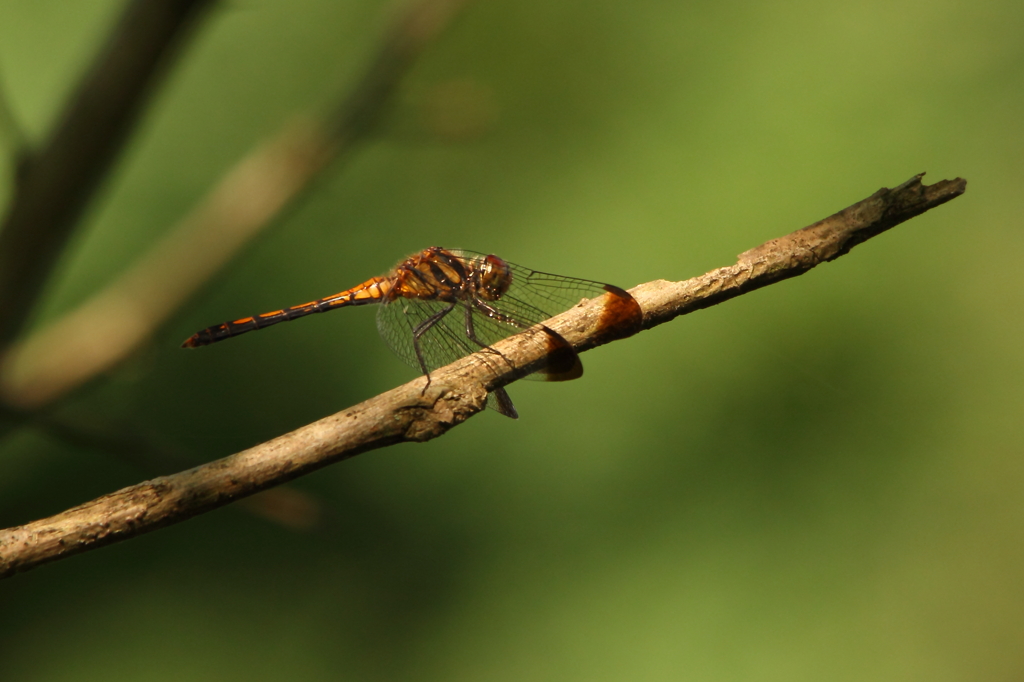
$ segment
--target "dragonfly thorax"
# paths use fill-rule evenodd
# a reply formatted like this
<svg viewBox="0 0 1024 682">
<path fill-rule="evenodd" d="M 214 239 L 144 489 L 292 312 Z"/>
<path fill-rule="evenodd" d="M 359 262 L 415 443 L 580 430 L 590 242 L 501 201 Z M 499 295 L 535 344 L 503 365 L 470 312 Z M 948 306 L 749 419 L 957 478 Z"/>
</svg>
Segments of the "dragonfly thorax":
<svg viewBox="0 0 1024 682">
<path fill-rule="evenodd" d="M 512 283 L 512 271 L 508 264 L 502 259 L 493 255 L 488 255 L 480 261 L 473 274 L 475 287 L 477 296 L 485 300 L 492 301 L 499 300 L 508 290 Z"/>
</svg>

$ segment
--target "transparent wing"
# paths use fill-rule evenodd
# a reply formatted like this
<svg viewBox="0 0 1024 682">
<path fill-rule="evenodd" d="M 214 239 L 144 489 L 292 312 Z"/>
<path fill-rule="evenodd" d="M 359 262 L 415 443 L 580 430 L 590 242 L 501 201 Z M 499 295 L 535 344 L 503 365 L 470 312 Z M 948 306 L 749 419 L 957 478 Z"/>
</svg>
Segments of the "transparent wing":
<svg viewBox="0 0 1024 682">
<path fill-rule="evenodd" d="M 427 300 L 399 298 L 380 307 L 377 317 L 378 331 L 389 347 L 405 362 L 419 371 L 423 370 L 416 352 L 416 333 L 421 332 L 418 343 L 425 369 L 429 372 L 479 350 L 481 346 L 471 340 L 466 333 L 464 323 L 465 315 L 463 302 L 454 303 Z M 428 321 L 434 319 L 433 323 L 428 326 Z"/>
<path fill-rule="evenodd" d="M 604 342 L 629 336 L 638 332 L 642 328 L 643 314 L 639 305 L 628 292 L 618 287 L 598 282 L 537 271 L 504 261 L 511 272 L 511 283 L 507 292 L 494 304 L 497 308 L 512 317 L 519 315 L 530 317 L 536 311 L 543 311 L 545 319 L 565 311 L 577 305 L 584 299 L 593 299 L 607 294 L 596 330 L 598 337 Z M 557 380 L 575 377 L 568 375 L 548 377 Z"/>
<path fill-rule="evenodd" d="M 505 261 L 512 273 L 512 282 L 507 292 L 496 301 L 490 303 L 501 312 L 522 323 L 524 328 L 543 321 L 579 304 L 584 299 L 590 299 L 606 294 L 608 285 L 594 281 L 541 272 Z M 463 250 L 453 250 L 457 255 L 473 261 L 485 258 L 484 254 Z"/>
<path fill-rule="evenodd" d="M 418 370 L 430 372 L 477 351 L 487 350 L 497 342 L 531 327 L 548 317 L 546 313 L 518 300 L 509 299 L 513 305 L 501 307 L 485 301 L 458 301 L 454 303 L 428 300 L 398 298 L 381 306 L 377 315 L 378 331 L 389 347 L 405 362 Z M 582 372 L 578 357 L 566 341 L 555 333 L 537 335 L 532 341 L 542 346 L 550 363 L 529 378 L 549 380 L 575 378 Z M 512 363 L 498 353 L 484 353 L 480 357 L 483 362 Z M 419 351 L 417 355 L 417 332 Z"/>
</svg>

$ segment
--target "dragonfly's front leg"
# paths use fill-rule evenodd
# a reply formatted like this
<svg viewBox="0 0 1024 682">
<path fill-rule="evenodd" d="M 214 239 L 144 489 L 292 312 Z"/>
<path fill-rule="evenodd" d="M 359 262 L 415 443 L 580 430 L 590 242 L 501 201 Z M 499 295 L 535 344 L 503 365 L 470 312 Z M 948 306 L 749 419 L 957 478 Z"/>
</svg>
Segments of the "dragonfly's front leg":
<svg viewBox="0 0 1024 682">
<path fill-rule="evenodd" d="M 479 346 L 481 350 L 486 350 L 499 356 L 512 368 L 515 369 L 515 365 L 502 354 L 491 346 L 485 343 L 477 338 L 475 332 L 473 310 L 474 308 L 467 305 L 464 309 L 464 317 L 465 333 L 468 339 Z M 484 304 L 477 302 L 475 307 L 489 317 L 494 317 L 503 321 L 507 321 L 492 314 L 492 309 Z M 511 322 L 512 326 L 520 326 Z"/>
</svg>

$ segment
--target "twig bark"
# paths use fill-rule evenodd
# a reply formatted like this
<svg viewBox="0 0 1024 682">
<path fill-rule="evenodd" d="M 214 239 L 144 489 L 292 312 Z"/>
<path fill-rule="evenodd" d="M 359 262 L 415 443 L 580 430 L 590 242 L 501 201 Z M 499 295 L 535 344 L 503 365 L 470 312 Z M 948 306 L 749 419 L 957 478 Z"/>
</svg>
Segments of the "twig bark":
<svg viewBox="0 0 1024 682">
<path fill-rule="evenodd" d="M 327 118 L 290 121 L 283 129 L 242 158 L 181 222 L 118 278 L 78 307 L 12 348 L 0 359 L 0 400 L 22 411 L 41 408 L 123 361 L 259 233 L 294 202 L 327 165 L 352 152 L 372 130 L 405 75 L 425 47 L 439 35 L 469 0 L 417 0 L 402 11 L 385 33 L 365 72 Z"/>
<path fill-rule="evenodd" d="M 125 142 L 155 82 L 211 0 L 131 0 L 106 45 L 69 100 L 65 111 L 46 143 L 37 153 L 29 153 L 20 164 L 13 202 L 0 231 L 0 347 L 10 342 L 21 330 L 83 210 Z"/>
<path fill-rule="evenodd" d="M 543 352 L 527 332 L 509 338 L 494 347 L 514 364 L 482 362 L 477 353 L 431 374 L 429 385 L 423 377 L 358 405 L 260 445 L 205 465 L 131 486 L 43 520 L 0 531 L 0 578 L 48 562 L 135 536 L 211 510 L 322 467 L 369 450 L 401 442 L 425 441 L 436 437 L 483 409 L 487 392 L 523 376 L 543 362 Z M 920 174 L 895 189 L 885 189 L 826 219 L 739 255 L 738 263 L 683 282 L 653 281 L 629 290 L 642 309 L 644 329 L 806 271 L 842 255 L 861 242 L 965 192 L 966 181 L 959 179 L 923 186 Z M 600 326 L 605 304 L 602 297 L 582 304 L 545 323 L 581 352 L 608 341 Z"/>
</svg>

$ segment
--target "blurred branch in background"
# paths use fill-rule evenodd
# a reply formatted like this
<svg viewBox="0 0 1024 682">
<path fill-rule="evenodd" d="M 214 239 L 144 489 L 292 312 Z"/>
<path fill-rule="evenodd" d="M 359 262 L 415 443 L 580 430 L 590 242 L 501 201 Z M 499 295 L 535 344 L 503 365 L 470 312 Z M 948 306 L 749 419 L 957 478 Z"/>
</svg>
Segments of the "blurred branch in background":
<svg viewBox="0 0 1024 682">
<path fill-rule="evenodd" d="M 10 350 L 0 364 L 0 398 L 17 409 L 37 409 L 55 400 L 129 357 L 150 335 L 308 187 L 327 164 L 348 153 L 373 130 L 402 79 L 425 47 L 446 27 L 468 0 L 419 0 L 399 15 L 386 33 L 366 72 L 326 119 L 294 120 L 236 164 L 199 205 L 124 274 L 82 305 Z"/>
<path fill-rule="evenodd" d="M 6 346 L 20 333 L 80 217 L 128 138 L 153 87 L 211 0 L 133 0 L 127 7 L 102 50 L 69 99 L 47 141 L 37 150 L 22 150 L 13 199 L 0 231 L 0 346 Z"/>
<path fill-rule="evenodd" d="M 237 454 L 174 475 L 162 477 L 120 490 L 47 519 L 0 531 L 0 578 L 48 562 L 135 536 L 201 514 L 362 452 L 401 442 L 418 442 L 435 438 L 484 408 L 486 393 L 529 373 L 543 358 L 543 347 L 529 342 L 530 330 L 493 346 L 509 363 L 486 363 L 471 355 L 431 374 L 429 386 L 422 377 L 354 407 Z M 642 309 L 644 330 L 672 319 L 805 272 L 846 253 L 857 244 L 964 193 L 967 184 L 962 178 L 924 186 L 919 175 L 893 190 L 883 188 L 870 197 L 815 224 L 740 254 L 737 263 L 682 282 L 654 281 L 629 290 Z M 544 324 L 582 352 L 610 340 L 602 327 L 604 296 L 570 310 Z"/>
</svg>

